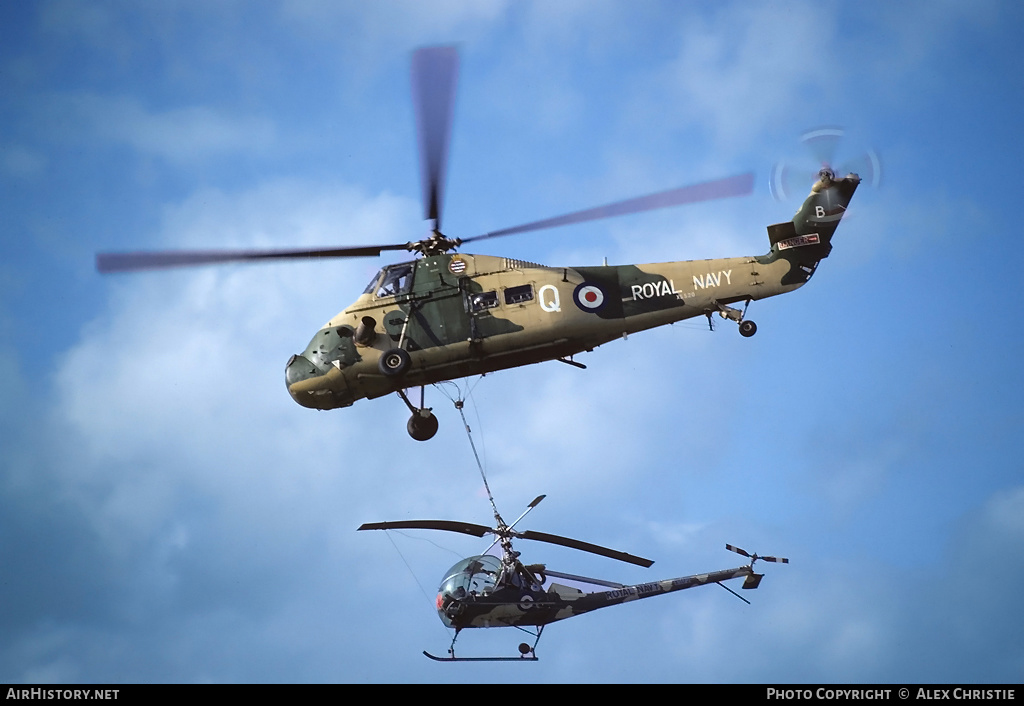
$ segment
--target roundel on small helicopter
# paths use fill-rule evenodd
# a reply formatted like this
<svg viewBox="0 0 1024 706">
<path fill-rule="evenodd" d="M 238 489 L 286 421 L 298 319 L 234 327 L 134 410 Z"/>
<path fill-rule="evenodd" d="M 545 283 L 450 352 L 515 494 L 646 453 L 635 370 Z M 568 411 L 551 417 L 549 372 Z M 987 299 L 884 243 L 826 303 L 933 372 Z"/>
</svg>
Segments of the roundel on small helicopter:
<svg viewBox="0 0 1024 706">
<path fill-rule="evenodd" d="M 417 49 L 412 58 L 412 79 L 420 158 L 424 218 L 432 222 L 431 233 L 422 240 L 381 245 L 296 249 L 98 253 L 97 269 L 104 273 L 235 262 L 328 257 L 373 257 L 387 251 L 409 251 L 417 258 L 380 269 L 355 301 L 322 326 L 303 351 L 292 356 L 284 367 L 287 392 L 303 407 L 325 410 L 347 407 L 358 401 L 397 393 L 412 413 L 406 429 L 415 440 L 431 439 L 439 423 L 424 401 L 424 387 L 439 382 L 552 360 L 584 368 L 573 356 L 629 334 L 694 317 L 718 315 L 737 324 L 743 337 L 753 336 L 757 326 L 745 316 L 751 302 L 793 291 L 807 282 L 830 251 L 832 237 L 861 180 L 855 173 L 839 178 L 829 167 L 822 170 L 808 197 L 791 220 L 768 226 L 769 252 L 764 255 L 616 266 L 554 267 L 508 258 L 455 252 L 457 248 L 477 241 L 684 204 L 742 196 L 752 192 L 754 177 L 748 173 L 678 188 L 464 238 L 450 237 L 441 231 L 444 183 L 459 57 L 453 46 Z M 405 391 L 420 387 L 419 404 L 414 404 Z"/>
</svg>

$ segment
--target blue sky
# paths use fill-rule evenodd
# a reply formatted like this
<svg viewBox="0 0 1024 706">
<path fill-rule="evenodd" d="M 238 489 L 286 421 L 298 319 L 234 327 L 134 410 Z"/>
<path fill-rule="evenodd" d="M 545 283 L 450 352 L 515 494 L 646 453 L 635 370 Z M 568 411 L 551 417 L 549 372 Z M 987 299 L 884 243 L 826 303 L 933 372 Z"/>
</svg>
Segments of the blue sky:
<svg viewBox="0 0 1024 706">
<path fill-rule="evenodd" d="M 0 541 L 0 680 L 10 682 L 481 681 L 1020 682 L 1024 662 L 1019 586 L 1024 578 L 1024 480 L 1021 473 L 1021 255 L 1013 174 L 1024 158 L 1020 136 L 1023 12 L 1016 3 L 822 3 L 530 2 L 5 3 L 0 10 Z M 753 170 L 758 183 L 752 196 L 484 242 L 476 251 L 559 265 L 641 262 L 762 254 L 768 247 L 764 226 L 790 218 L 807 188 L 782 203 L 768 193 L 772 165 L 809 159 L 801 134 L 820 125 L 844 126 L 837 162 L 875 150 L 884 168 L 879 186 L 861 189 L 813 281 L 796 293 L 753 304 L 754 339 L 696 321 L 632 336 L 583 356 L 587 371 L 550 363 L 474 379 L 467 410 L 500 510 L 511 519 L 539 493 L 549 495 L 524 524 L 656 559 L 648 571 L 547 545 L 519 545 L 527 559 L 570 572 L 634 582 L 737 566 L 725 543 L 792 558 L 790 566 L 772 566 L 749 607 L 714 586 L 649 600 L 550 626 L 539 644 L 539 664 L 438 665 L 419 651 L 443 652 L 451 638 L 432 609 L 433 591 L 448 566 L 487 544 L 454 535 L 355 533 L 361 522 L 432 517 L 488 523 L 489 510 L 459 416 L 442 391 L 427 391 L 442 428 L 428 444 L 406 437 L 404 404 L 390 397 L 323 414 L 296 406 L 284 388 L 283 364 L 390 259 L 227 267 L 110 277 L 94 272 L 97 251 L 169 248 L 283 247 L 404 242 L 424 235 L 409 79 L 411 50 L 436 43 L 458 44 L 462 62 L 446 191 L 444 230 L 462 237 L 675 186 Z M 510 654 L 522 637 L 514 630 L 480 630 L 459 636 L 462 651 Z"/>
</svg>

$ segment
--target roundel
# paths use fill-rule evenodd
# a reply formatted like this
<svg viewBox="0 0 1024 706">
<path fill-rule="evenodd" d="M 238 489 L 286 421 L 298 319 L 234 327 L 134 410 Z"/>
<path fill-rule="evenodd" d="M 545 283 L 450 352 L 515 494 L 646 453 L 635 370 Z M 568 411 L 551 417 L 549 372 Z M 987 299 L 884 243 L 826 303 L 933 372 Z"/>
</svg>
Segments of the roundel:
<svg viewBox="0 0 1024 706">
<path fill-rule="evenodd" d="M 598 285 L 585 282 L 576 287 L 573 295 L 574 301 L 581 310 L 589 312 L 596 312 L 601 310 L 606 304 L 606 297 L 604 292 Z"/>
</svg>

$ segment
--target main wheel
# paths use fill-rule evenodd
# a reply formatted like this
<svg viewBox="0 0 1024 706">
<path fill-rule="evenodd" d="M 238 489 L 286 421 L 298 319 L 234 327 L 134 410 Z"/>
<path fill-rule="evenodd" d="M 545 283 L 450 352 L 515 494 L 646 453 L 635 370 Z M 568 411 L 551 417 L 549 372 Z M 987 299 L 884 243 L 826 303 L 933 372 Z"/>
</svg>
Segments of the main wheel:
<svg viewBox="0 0 1024 706">
<path fill-rule="evenodd" d="M 739 323 L 739 331 L 742 336 L 747 337 L 753 336 L 757 330 L 756 324 L 753 321 L 745 320 Z"/>
<path fill-rule="evenodd" d="M 430 439 L 436 434 L 439 424 L 438 419 L 431 412 L 424 416 L 418 412 L 412 415 L 407 424 L 407 430 L 409 434 L 414 440 L 421 441 L 425 441 Z"/>
<path fill-rule="evenodd" d="M 381 356 L 378 366 L 381 373 L 386 376 L 391 377 L 395 377 L 400 376 L 405 373 L 410 363 L 410 356 L 404 349 L 394 348 L 387 351 Z"/>
</svg>

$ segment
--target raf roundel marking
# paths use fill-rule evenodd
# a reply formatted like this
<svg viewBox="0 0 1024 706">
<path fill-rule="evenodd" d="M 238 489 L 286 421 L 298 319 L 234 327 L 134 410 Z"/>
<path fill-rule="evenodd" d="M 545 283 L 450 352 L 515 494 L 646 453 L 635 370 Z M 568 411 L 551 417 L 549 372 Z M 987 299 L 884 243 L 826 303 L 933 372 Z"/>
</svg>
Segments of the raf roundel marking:
<svg viewBox="0 0 1024 706">
<path fill-rule="evenodd" d="M 598 285 L 591 283 L 584 282 L 576 287 L 573 294 L 573 299 L 579 309 L 588 312 L 599 312 L 605 305 L 607 300 L 604 292 Z"/>
</svg>

